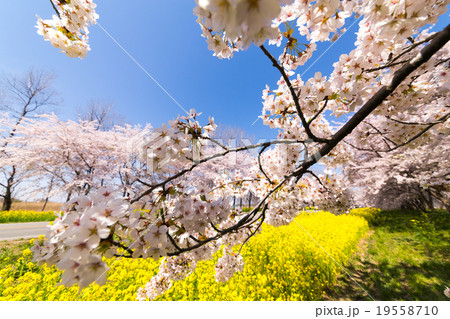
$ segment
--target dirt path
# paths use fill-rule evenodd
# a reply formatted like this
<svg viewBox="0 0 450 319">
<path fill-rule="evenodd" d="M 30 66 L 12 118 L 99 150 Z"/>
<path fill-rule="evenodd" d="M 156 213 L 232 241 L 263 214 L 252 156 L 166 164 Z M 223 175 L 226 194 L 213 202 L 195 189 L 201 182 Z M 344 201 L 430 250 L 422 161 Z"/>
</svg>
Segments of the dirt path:
<svg viewBox="0 0 450 319">
<path fill-rule="evenodd" d="M 370 260 L 368 252 L 369 241 L 374 232 L 373 230 L 369 230 L 365 237 L 359 241 L 357 251 L 353 254 L 351 258 L 344 267 L 351 276 L 352 280 L 345 273 L 338 276 L 337 283 L 333 288 L 328 290 L 323 300 L 331 301 L 344 300 L 365 301 L 372 300 L 361 287 L 362 287 L 366 290 L 372 291 L 374 287 L 365 280 L 369 272 L 377 271 L 377 264 Z"/>
</svg>

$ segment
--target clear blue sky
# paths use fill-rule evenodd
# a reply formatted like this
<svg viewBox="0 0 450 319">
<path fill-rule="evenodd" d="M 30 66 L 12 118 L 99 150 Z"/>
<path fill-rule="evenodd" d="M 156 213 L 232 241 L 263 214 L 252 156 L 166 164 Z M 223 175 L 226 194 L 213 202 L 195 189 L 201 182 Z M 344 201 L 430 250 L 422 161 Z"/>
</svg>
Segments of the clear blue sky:
<svg viewBox="0 0 450 319">
<path fill-rule="evenodd" d="M 217 122 L 242 128 L 255 137 L 262 138 L 271 138 L 277 133 L 262 125 L 261 121 L 251 125 L 261 113 L 261 93 L 267 83 L 273 87 L 280 76 L 259 49 L 253 46 L 247 51 L 238 53 L 232 60 L 218 60 L 209 50 L 192 13 L 195 4 L 193 0 L 128 0 L 98 1 L 99 22 L 162 85 L 186 109 L 194 108 L 203 113 L 202 119 L 206 121 L 209 115 L 214 116 Z M 64 100 L 57 113 L 64 119 L 76 118 L 76 108 L 85 105 L 92 97 L 113 101 L 118 112 L 124 114 L 127 122 L 133 124 L 150 122 L 153 126 L 158 126 L 183 112 L 97 25 L 90 28 L 90 38 L 91 50 L 86 59 L 69 58 L 46 42 L 36 32 L 36 13 L 44 19 L 50 18 L 53 12 L 49 1 L 24 0 L 2 1 L 0 16 L 0 73 L 5 74 L 21 74 L 32 66 L 56 73 L 55 88 Z M 329 74 L 333 63 L 341 53 L 347 52 L 353 45 L 357 28 L 356 23 L 321 59 L 303 78 L 308 79 L 317 71 Z M 313 56 L 311 63 L 326 50 L 331 43 L 327 42 L 318 46 L 318 50 Z"/>
</svg>

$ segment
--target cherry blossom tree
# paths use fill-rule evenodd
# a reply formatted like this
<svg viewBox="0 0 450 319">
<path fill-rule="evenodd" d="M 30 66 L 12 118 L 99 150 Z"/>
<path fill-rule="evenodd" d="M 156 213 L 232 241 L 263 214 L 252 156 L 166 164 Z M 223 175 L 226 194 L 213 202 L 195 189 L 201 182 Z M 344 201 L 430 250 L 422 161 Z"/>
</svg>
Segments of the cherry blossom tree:
<svg viewBox="0 0 450 319">
<path fill-rule="evenodd" d="M 68 200 L 73 196 L 82 194 L 87 195 L 91 190 L 95 190 L 108 185 L 119 185 L 124 192 L 130 188 L 132 183 L 130 177 L 126 184 L 120 177 L 129 173 L 129 161 L 133 154 L 127 146 L 128 140 L 138 135 L 143 129 L 139 127 L 125 126 L 112 129 L 108 131 L 99 130 L 98 121 L 62 121 L 53 115 L 44 115 L 31 119 L 23 119 L 22 125 L 17 129 L 13 144 L 10 148 L 10 160 L 16 163 L 17 167 L 32 168 L 33 174 L 29 179 L 52 181 L 52 190 L 48 196 L 54 196 L 66 192 Z M 49 186 L 44 183 L 31 183 L 37 186 L 32 192 L 39 193 Z"/>
<path fill-rule="evenodd" d="M 194 109 L 188 116 L 180 117 L 153 131 L 157 135 L 144 141 L 142 154 L 156 179 L 154 183 L 144 183 L 144 190 L 128 201 L 106 188 L 68 201 L 65 214 L 52 225 L 48 240 L 34 248 L 36 260 L 57 266 L 64 271 L 62 282 L 67 285 L 78 283 L 81 288 L 93 282 L 104 283 L 107 268 L 101 257 L 120 256 L 130 258 L 162 258 L 158 274 L 138 292 L 138 299 L 153 299 L 168 289 L 174 281 L 182 279 L 192 272 L 199 260 L 211 258 L 218 250 L 223 249 L 223 255 L 216 264 L 216 279 L 224 282 L 243 267 L 242 257 L 232 247 L 244 245 L 250 237 L 259 231 L 263 222 L 282 226 L 293 220 L 301 204 L 311 200 L 320 208 L 343 212 L 349 204 L 348 183 L 337 174 L 342 167 L 354 161 L 352 149 L 382 148 L 386 151 L 401 151 L 403 147 L 419 147 L 415 143 L 435 131 L 448 130 L 448 93 L 445 77 L 448 66 L 448 41 L 450 37 L 450 26 L 432 34 L 426 27 L 447 11 L 448 1 L 363 0 L 353 1 L 323 0 L 197 0 L 194 13 L 210 50 L 219 58 L 230 58 L 254 44 L 281 75 L 275 88 L 266 87 L 263 91 L 263 108 L 261 118 L 266 125 L 279 131 L 278 139 L 240 147 L 218 146 L 213 154 L 205 146 L 215 128 L 213 120 L 202 126 Z M 87 51 L 87 26 L 97 19 L 92 0 L 55 1 L 57 15 L 50 21 L 38 21 L 38 32 L 68 55 L 83 57 Z M 318 42 L 333 40 L 340 36 L 347 18 L 360 18 L 355 47 L 333 64 L 334 69 L 329 77 L 317 72 L 313 78 L 303 80 L 296 70 L 311 58 Z M 218 159 L 249 150 L 257 150 L 257 156 L 245 176 L 214 178 L 216 184 L 212 188 L 199 178 L 201 169 Z M 250 212 L 232 210 L 230 197 L 236 189 L 228 186 L 238 183 L 240 192 L 251 190 L 260 200 Z M 277 59 L 266 46 L 266 42 L 283 48 L 282 54 Z M 311 168 L 319 162 L 327 167 L 325 174 L 315 174 Z M 148 211 L 132 211 L 131 203 L 147 203 Z M 330 122 L 330 118 L 343 116 L 345 123 L 337 126 Z M 393 122 L 414 123 L 421 124 L 408 126 L 396 126 Z"/>
<path fill-rule="evenodd" d="M 385 144 L 378 144 L 382 148 L 369 151 L 349 150 L 353 155 L 353 160 L 346 165 L 345 170 L 350 182 L 354 187 L 358 187 L 358 198 L 357 202 L 361 205 L 368 205 L 388 209 L 398 209 L 403 208 L 421 210 L 432 210 L 437 206 L 450 209 L 448 200 L 450 190 L 449 185 L 450 181 L 449 174 L 450 168 L 447 160 L 448 156 L 449 143 L 448 134 L 443 132 L 437 132 L 433 130 L 429 136 L 422 137 L 413 143 L 420 144 L 412 148 L 413 142 L 405 149 L 398 149 L 387 152 Z"/>
</svg>

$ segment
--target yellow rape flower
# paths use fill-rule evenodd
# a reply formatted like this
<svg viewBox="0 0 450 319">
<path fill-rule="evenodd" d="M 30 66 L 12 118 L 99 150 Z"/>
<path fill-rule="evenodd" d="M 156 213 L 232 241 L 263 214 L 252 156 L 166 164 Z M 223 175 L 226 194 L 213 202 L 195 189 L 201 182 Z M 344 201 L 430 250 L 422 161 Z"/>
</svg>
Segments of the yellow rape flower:
<svg viewBox="0 0 450 319">
<path fill-rule="evenodd" d="M 251 238 L 242 251 L 245 263 L 244 271 L 235 274 L 227 283 L 217 283 L 214 278 L 214 266 L 221 253 L 216 253 L 213 259 L 199 262 L 196 269 L 190 276 L 176 283 L 157 300 L 319 300 L 325 288 L 333 285 L 340 270 L 328 256 L 309 237 L 297 224 L 301 225 L 312 236 L 339 262 L 344 263 L 356 249 L 356 244 L 368 229 L 367 221 L 358 215 L 350 214 L 338 216 L 321 211 L 309 213 L 302 213 L 296 218 L 296 222 L 286 226 L 275 227 L 264 225 L 261 233 Z M 138 287 L 142 287 L 157 273 L 159 264 L 152 259 L 138 260 L 120 259 L 107 260 L 108 265 L 114 265 L 108 276 L 108 282 L 104 286 L 92 285 L 84 289 L 79 296 L 77 287 L 68 288 L 56 285 L 60 281 L 61 273 L 55 267 L 39 266 L 29 261 L 30 250 L 26 249 L 16 263 L 8 266 L 0 271 L 0 300 L 135 300 Z M 21 266 L 24 273 L 18 278 L 16 272 Z"/>
</svg>

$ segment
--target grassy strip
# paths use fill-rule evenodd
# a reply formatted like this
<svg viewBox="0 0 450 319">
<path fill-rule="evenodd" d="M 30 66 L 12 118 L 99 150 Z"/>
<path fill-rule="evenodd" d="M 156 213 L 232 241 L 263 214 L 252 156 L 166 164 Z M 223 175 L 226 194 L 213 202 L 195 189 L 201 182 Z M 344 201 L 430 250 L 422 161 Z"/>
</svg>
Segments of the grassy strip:
<svg viewBox="0 0 450 319">
<path fill-rule="evenodd" d="M 449 233 L 450 225 L 450 213 L 442 211 L 424 213 L 408 211 L 382 211 L 369 217 L 373 235 L 365 243 L 364 252 L 354 257 L 348 265 L 348 270 L 359 283 L 377 300 L 449 300 L 443 293 L 445 286 L 450 286 L 450 237 Z M 338 280 L 338 284 L 328 293 L 328 299 L 359 300 L 367 300 L 367 296 L 360 290 L 352 280 L 343 276 Z"/>
<path fill-rule="evenodd" d="M 17 263 L 18 259 L 23 256 L 23 251 L 32 246 L 28 240 L 17 240 L 15 241 L 0 241 L 0 270 L 8 266 L 8 265 Z"/>
<path fill-rule="evenodd" d="M 28 222 L 49 221 L 53 221 L 56 217 L 53 211 L 49 212 L 48 211 L 42 212 L 31 211 L 21 210 L 15 211 L 0 211 L 0 223 L 17 223 Z"/>
</svg>

